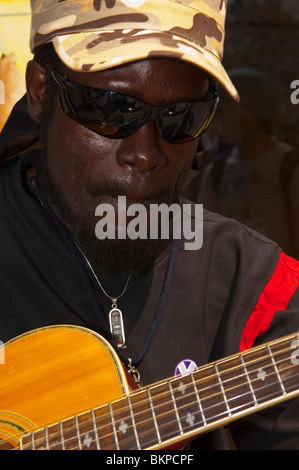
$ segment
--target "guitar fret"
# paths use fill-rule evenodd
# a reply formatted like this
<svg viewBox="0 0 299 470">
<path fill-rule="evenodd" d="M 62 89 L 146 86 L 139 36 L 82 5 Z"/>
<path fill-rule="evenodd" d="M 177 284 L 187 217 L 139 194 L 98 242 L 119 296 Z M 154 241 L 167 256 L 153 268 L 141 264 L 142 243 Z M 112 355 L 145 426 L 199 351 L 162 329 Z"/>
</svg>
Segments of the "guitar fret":
<svg viewBox="0 0 299 470">
<path fill-rule="evenodd" d="M 22 436 L 20 443 L 20 449 L 23 450 L 34 450 L 33 436 L 32 434 L 29 434 Z"/>
<path fill-rule="evenodd" d="M 184 375 L 186 376 L 181 376 L 171 382 L 173 393 L 179 418 L 180 429 L 185 433 L 200 426 L 204 424 L 201 410 L 199 406 L 199 402 L 196 393 L 196 388 L 192 379 L 192 375 Z"/>
<path fill-rule="evenodd" d="M 33 445 L 34 446 L 33 450 L 45 450 L 46 448 L 46 436 L 45 429 L 40 429 L 42 430 L 38 430 L 32 433 L 32 437 Z"/>
<path fill-rule="evenodd" d="M 59 433 L 61 437 L 61 439 L 62 449 L 65 450 L 65 447 L 63 433 L 63 429 L 62 422 L 60 422 L 59 425 Z"/>
<path fill-rule="evenodd" d="M 93 411 L 89 412 L 83 413 L 76 417 L 77 428 L 77 432 L 79 445 L 80 450 L 99 450 L 98 439 L 95 426 L 94 415 Z"/>
<path fill-rule="evenodd" d="M 169 382 L 169 386 L 170 392 L 172 399 L 175 411 L 177 421 L 179 426 L 181 436 L 183 433 L 183 429 L 181 424 L 180 419 L 178 412 L 178 408 L 177 407 L 176 402 L 173 391 L 171 382 Z"/>
<path fill-rule="evenodd" d="M 150 388 L 151 394 L 152 403 L 156 419 L 157 424 L 162 441 L 165 441 L 169 439 L 178 435 L 180 431 L 179 424 L 177 420 L 175 412 L 174 405 L 169 392 L 169 386 L 167 381 L 159 384 Z"/>
<path fill-rule="evenodd" d="M 272 361 L 273 365 L 274 368 L 280 384 L 283 394 L 284 395 L 286 395 L 286 392 L 284 386 L 282 382 L 282 380 L 277 367 L 274 357 L 272 353 L 271 348 L 272 347 L 268 346 L 268 350 Z"/>
<path fill-rule="evenodd" d="M 281 397 L 282 393 L 282 389 L 275 369 L 273 364 L 273 360 L 269 354 L 268 348 L 266 346 L 257 350 L 250 350 L 243 354 L 244 361 L 246 365 L 251 383 L 255 394 L 256 400 L 259 405 L 271 399 Z"/>
<path fill-rule="evenodd" d="M 62 428 L 60 423 L 57 423 L 46 428 L 47 436 L 47 443 L 49 450 L 63 450 L 62 433 L 61 435 Z"/>
<path fill-rule="evenodd" d="M 36 450 L 35 449 L 34 434 L 32 433 L 30 437 L 31 445 L 32 450 Z"/>
<path fill-rule="evenodd" d="M 132 397 L 128 396 L 128 402 L 131 419 L 132 421 L 133 429 L 136 441 L 138 450 L 141 450 L 141 448 L 137 431 L 137 429 L 134 416 L 132 407 L 131 398 Z"/>
<path fill-rule="evenodd" d="M 228 415 L 227 407 L 225 403 L 222 398 L 222 393 L 218 378 L 215 376 L 214 369 L 213 365 L 200 369 L 194 374 L 195 380 L 196 389 L 198 393 L 198 396 L 201 402 L 202 408 L 206 423 L 208 424 L 224 417 Z M 220 395 L 221 399 L 218 399 Z"/>
<path fill-rule="evenodd" d="M 76 415 L 74 419 L 75 421 L 75 428 L 77 437 L 78 445 L 78 449 L 81 450 L 82 450 L 80 436 L 79 431 L 78 418 Z"/>
<path fill-rule="evenodd" d="M 199 395 L 197 390 L 195 381 L 194 376 L 194 374 L 191 374 L 192 381 L 195 393 L 195 394 L 200 411 L 202 417 L 203 425 L 206 426 L 207 426 L 207 424 L 204 413 Z"/>
<path fill-rule="evenodd" d="M 219 371 L 217 364 L 215 364 L 215 368 L 217 377 L 219 382 L 220 387 L 224 400 L 228 413 L 229 416 L 233 415 L 232 414 L 229 405 L 224 388 Z"/>
<path fill-rule="evenodd" d="M 258 404 L 255 393 L 254 392 L 248 372 L 247 368 L 242 355 L 241 354 L 240 358 L 243 368 L 245 372 L 245 374 L 248 384 L 249 387 L 254 401 L 254 405 L 257 406 Z"/>
<path fill-rule="evenodd" d="M 93 409 L 91 412 L 92 426 L 93 432 L 95 437 L 96 447 L 97 450 L 101 450 L 99 438 L 97 430 L 95 414 L 95 412 Z"/>
<path fill-rule="evenodd" d="M 112 409 L 111 403 L 107 406 L 109 406 L 110 416 L 111 416 L 111 420 L 113 431 L 114 436 L 116 444 L 116 449 L 119 450 L 119 443 L 117 438 L 117 434 L 116 432 L 114 419 Z"/>
<path fill-rule="evenodd" d="M 49 450 L 49 446 L 48 435 L 48 431 L 46 427 L 45 429 L 45 444 L 46 450 Z"/>
<path fill-rule="evenodd" d="M 74 417 L 75 418 L 70 418 L 61 422 L 61 431 L 62 439 L 64 450 L 74 450 L 78 448 L 79 442 L 77 430 L 76 418 Z"/>
<path fill-rule="evenodd" d="M 115 434 L 112 423 L 109 405 L 105 405 L 94 410 L 94 420 L 97 431 L 98 437 L 98 444 L 102 450 L 115 450 L 117 446 L 117 443 L 115 438 Z"/>
<path fill-rule="evenodd" d="M 130 403 L 130 407 L 134 421 L 135 426 L 138 445 L 141 449 L 145 449 L 155 445 L 162 441 L 161 440 L 153 412 L 151 399 L 149 391 L 145 389 L 146 390 L 139 390 L 130 395 L 129 399 Z"/>
<path fill-rule="evenodd" d="M 136 439 L 136 435 L 134 425 L 130 408 L 130 404 L 128 398 L 126 398 L 117 401 L 111 404 L 111 411 L 113 418 L 113 423 L 117 441 L 119 450 L 132 450 L 138 448 L 138 442 Z"/>
<path fill-rule="evenodd" d="M 217 365 L 220 375 L 221 373 L 222 384 L 230 411 L 229 417 L 234 414 L 245 410 L 257 404 L 250 384 L 248 373 L 244 375 L 244 363 L 240 364 L 239 356 L 237 356 L 222 361 Z"/>
<path fill-rule="evenodd" d="M 34 450 L 35 450 L 35 444 L 34 433 L 32 433 L 31 436 L 31 449 Z"/>
<path fill-rule="evenodd" d="M 147 390 L 150 403 L 152 414 L 154 421 L 154 422 L 156 433 L 158 437 L 158 442 L 161 443 L 161 436 L 159 430 L 158 424 L 156 418 L 154 408 L 152 399 L 150 389 Z"/>
</svg>

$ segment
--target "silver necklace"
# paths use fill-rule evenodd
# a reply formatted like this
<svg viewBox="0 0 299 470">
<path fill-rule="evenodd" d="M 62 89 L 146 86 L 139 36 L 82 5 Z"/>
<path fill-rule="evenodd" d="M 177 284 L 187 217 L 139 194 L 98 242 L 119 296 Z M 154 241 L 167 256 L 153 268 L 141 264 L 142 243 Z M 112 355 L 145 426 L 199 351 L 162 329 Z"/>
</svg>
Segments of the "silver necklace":
<svg viewBox="0 0 299 470">
<path fill-rule="evenodd" d="M 111 297 L 105 290 L 97 276 L 89 261 L 83 252 L 77 244 L 76 244 L 78 248 L 85 260 L 97 283 L 106 297 L 110 299 L 112 303 L 110 312 L 109 313 L 109 324 L 111 333 L 117 345 L 121 349 L 126 348 L 125 339 L 125 332 L 124 327 L 123 316 L 122 311 L 118 308 L 117 304 L 119 299 L 124 295 L 126 291 L 131 278 L 132 273 L 130 273 L 123 290 L 119 296 L 115 297 Z"/>
</svg>

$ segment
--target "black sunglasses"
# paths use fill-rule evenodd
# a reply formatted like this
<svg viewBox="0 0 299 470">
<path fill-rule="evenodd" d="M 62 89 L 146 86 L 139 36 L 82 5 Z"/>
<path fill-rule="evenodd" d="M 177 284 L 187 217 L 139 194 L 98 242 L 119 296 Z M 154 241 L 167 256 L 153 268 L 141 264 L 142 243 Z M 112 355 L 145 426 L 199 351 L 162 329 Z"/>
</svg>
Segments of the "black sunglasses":
<svg viewBox="0 0 299 470">
<path fill-rule="evenodd" d="M 213 119 L 219 100 L 218 94 L 212 83 L 206 96 L 200 101 L 178 102 L 159 107 L 149 105 L 130 96 L 120 94 L 116 92 L 97 89 L 74 83 L 54 70 L 52 70 L 52 76 L 60 87 L 59 101 L 63 112 L 86 128 L 100 135 L 113 139 L 123 139 L 135 133 L 150 120 L 154 120 L 157 124 L 163 139 L 170 143 L 176 144 L 185 143 L 196 139 L 205 132 Z"/>
</svg>

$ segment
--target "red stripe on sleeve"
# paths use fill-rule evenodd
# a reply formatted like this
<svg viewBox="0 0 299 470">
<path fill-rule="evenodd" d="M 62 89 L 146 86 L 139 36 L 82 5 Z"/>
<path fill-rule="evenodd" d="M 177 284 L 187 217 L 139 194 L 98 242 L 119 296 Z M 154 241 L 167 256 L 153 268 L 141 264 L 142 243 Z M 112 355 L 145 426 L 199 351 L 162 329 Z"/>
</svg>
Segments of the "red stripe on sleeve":
<svg viewBox="0 0 299 470">
<path fill-rule="evenodd" d="M 299 276 L 299 262 L 282 253 L 280 257 L 277 265 L 273 274 L 263 290 L 254 309 L 245 326 L 240 343 L 240 352 L 252 347 L 257 337 L 265 333 L 270 325 L 276 311 L 283 310 L 287 307 L 288 303 L 298 286 Z"/>
</svg>

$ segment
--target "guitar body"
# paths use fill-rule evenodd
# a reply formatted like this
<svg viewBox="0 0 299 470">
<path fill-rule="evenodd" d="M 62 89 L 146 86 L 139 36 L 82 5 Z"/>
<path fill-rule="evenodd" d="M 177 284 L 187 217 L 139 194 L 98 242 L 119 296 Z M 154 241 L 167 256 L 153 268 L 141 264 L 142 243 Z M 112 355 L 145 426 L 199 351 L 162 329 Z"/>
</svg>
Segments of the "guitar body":
<svg viewBox="0 0 299 470">
<path fill-rule="evenodd" d="M 130 388 L 124 371 L 118 357 L 110 345 L 102 337 L 91 331 L 83 328 L 71 326 L 54 326 L 35 330 L 6 343 L 4 351 L 5 363 L 0 365 L 0 449 L 18 448 L 20 436 L 37 428 L 42 427 L 80 413 L 100 406 L 130 393 Z"/>
</svg>

